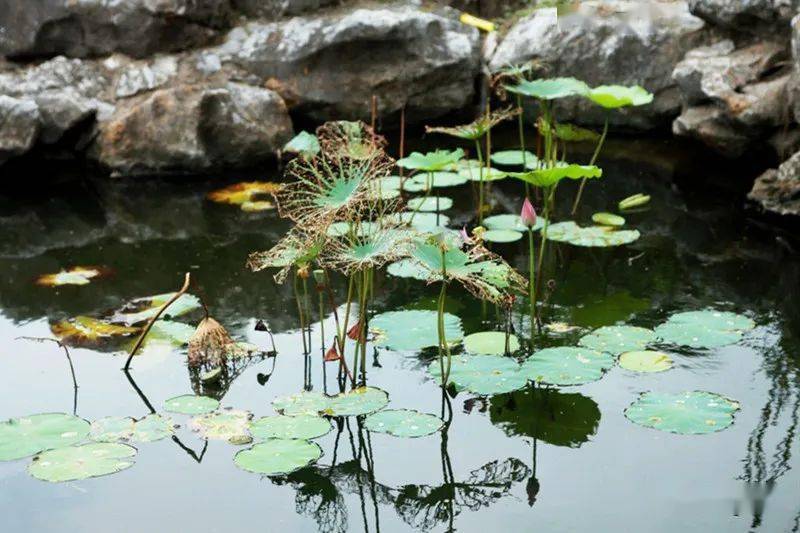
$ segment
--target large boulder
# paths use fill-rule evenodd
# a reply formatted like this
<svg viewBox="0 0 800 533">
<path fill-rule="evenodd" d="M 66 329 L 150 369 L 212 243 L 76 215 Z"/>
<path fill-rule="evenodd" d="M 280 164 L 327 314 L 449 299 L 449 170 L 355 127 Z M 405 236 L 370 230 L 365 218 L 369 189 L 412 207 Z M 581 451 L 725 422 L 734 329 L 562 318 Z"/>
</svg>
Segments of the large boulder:
<svg viewBox="0 0 800 533">
<path fill-rule="evenodd" d="M 408 121 L 428 120 L 464 107 L 472 101 L 480 62 L 478 30 L 459 23 L 456 12 L 448 10 L 425 11 L 409 4 L 390 4 L 294 18 L 278 23 L 250 23 L 230 31 L 225 42 L 212 52 L 223 64 L 238 68 L 255 83 L 264 83 L 281 94 L 293 110 L 317 121 L 333 119 L 367 119 L 370 115 L 371 97 L 377 95 L 378 113 L 384 118 L 405 108 Z"/>
<path fill-rule="evenodd" d="M 122 52 L 135 57 L 143 57 L 158 51 L 175 51 L 207 43 L 217 35 L 219 30 L 228 24 L 230 12 L 229 0 L 126 0 L 122 1 L 92 0 L 1 0 L 0 9 L 0 55 L 16 58 L 49 57 L 59 55 L 82 57 L 106 55 L 113 52 Z"/>
<path fill-rule="evenodd" d="M 777 170 L 771 169 L 762 174 L 755 182 L 752 189 L 748 195 L 749 199 L 757 204 L 767 212 L 782 215 L 792 215 L 800 217 L 800 151 L 782 164 Z"/>
<path fill-rule="evenodd" d="M 775 34 L 787 34 L 789 30 L 789 22 L 800 8 L 800 0 L 689 0 L 689 6 L 692 13 L 706 20 L 712 24 L 736 31 L 751 34 L 758 34 L 774 38 Z"/>
<path fill-rule="evenodd" d="M 269 19 L 276 19 L 288 16 L 294 16 L 313 11 L 329 5 L 333 4 L 335 0 L 232 0 L 235 8 L 240 12 L 249 17 L 259 17 Z"/>
<path fill-rule="evenodd" d="M 292 136 L 292 125 L 283 100 L 271 90 L 234 83 L 219 86 L 185 85 L 156 91 L 118 103 L 116 112 L 110 120 L 99 124 L 100 132 L 90 153 L 93 158 L 117 175 L 127 175 L 201 172 L 226 166 L 246 166 L 258 164 L 271 157 Z"/>
<path fill-rule="evenodd" d="M 0 95 L 0 164 L 10 158 L 27 152 L 35 142 L 39 128 L 39 109 L 34 101 L 25 99 L 17 99 L 4 95 Z"/>
<path fill-rule="evenodd" d="M 655 95 L 654 103 L 646 106 L 619 110 L 610 114 L 610 124 L 632 128 L 647 129 L 666 126 L 681 110 L 680 92 L 671 76 L 674 68 L 688 50 L 706 41 L 703 21 L 689 13 L 686 1 L 664 3 L 653 0 L 625 1 L 586 1 L 568 14 L 559 16 L 556 8 L 539 9 L 514 25 L 499 45 L 490 62 L 490 70 L 497 71 L 507 66 L 533 61 L 543 67 L 539 75 L 576 77 L 592 85 L 618 84 L 643 86 Z M 582 98 L 559 102 L 559 119 L 597 125 L 603 124 L 606 112 Z"/>
</svg>

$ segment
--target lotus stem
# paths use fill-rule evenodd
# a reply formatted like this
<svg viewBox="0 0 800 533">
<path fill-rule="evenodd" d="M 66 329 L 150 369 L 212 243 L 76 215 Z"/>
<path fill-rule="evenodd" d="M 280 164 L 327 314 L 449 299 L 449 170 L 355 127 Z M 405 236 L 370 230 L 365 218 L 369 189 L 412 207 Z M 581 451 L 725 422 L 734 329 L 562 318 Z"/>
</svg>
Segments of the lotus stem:
<svg viewBox="0 0 800 533">
<path fill-rule="evenodd" d="M 324 388 L 327 391 L 327 380 L 325 358 L 326 347 L 324 323 L 324 287 L 320 287 L 318 294 L 318 308 L 320 328 L 320 336 L 321 344 L 320 344 L 322 359 L 323 380 Z"/>
<path fill-rule="evenodd" d="M 550 188 L 550 190 L 545 192 L 544 224 L 541 233 L 541 241 L 537 267 L 536 270 L 539 274 L 534 295 L 533 302 L 534 308 L 536 304 L 543 277 L 543 263 L 547 240 L 547 233 L 550 221 L 550 217 L 552 200 L 554 198 L 555 186 L 554 186 Z M 531 322 L 531 334 L 533 335 L 534 324 Z"/>
<path fill-rule="evenodd" d="M 343 327 L 339 332 L 338 339 L 341 357 L 340 361 L 344 361 L 345 351 L 345 340 L 349 319 L 353 293 L 355 280 L 355 275 L 349 276 L 348 289 Z M 350 377 L 352 386 L 355 387 L 355 378 L 351 373 Z"/>
<path fill-rule="evenodd" d="M 310 299 L 308 289 L 308 282 L 307 278 L 302 278 L 303 297 L 304 309 L 304 313 L 307 318 L 307 322 L 306 326 L 308 339 L 309 353 L 311 349 L 311 310 Z"/>
<path fill-rule="evenodd" d="M 433 181 L 433 171 L 428 171 L 426 175 L 426 188 L 423 200 L 420 204 L 412 213 L 412 215 L 409 221 L 409 224 L 412 224 L 415 216 L 420 210 L 425 201 L 430 195 L 430 193 L 433 187 L 432 185 Z M 439 220 L 437 214 L 437 226 Z M 437 202 L 438 205 L 438 199 Z"/>
<path fill-rule="evenodd" d="M 305 332 L 305 320 L 303 306 L 300 297 L 300 293 L 298 283 L 299 274 L 296 271 L 293 281 L 293 290 L 296 302 L 300 324 L 301 334 L 303 342 L 303 354 L 308 355 L 308 349 Z"/>
<path fill-rule="evenodd" d="M 476 155 L 479 164 L 479 193 L 477 213 L 478 217 L 478 225 L 482 225 L 482 218 L 484 195 L 483 184 L 484 186 L 483 162 L 483 158 L 479 139 L 475 139 Z"/>
<path fill-rule="evenodd" d="M 184 294 L 187 292 L 191 282 L 190 273 L 186 272 L 184 283 L 180 290 L 173 295 L 165 304 L 161 306 L 154 316 L 149 320 L 141 334 L 132 348 L 124 365 L 123 370 L 127 373 L 133 358 L 144 342 L 145 339 L 154 324 L 160 317 L 166 309 Z"/>
<path fill-rule="evenodd" d="M 595 164 L 607 136 L 609 125 L 609 118 L 607 113 L 606 115 L 603 130 L 599 140 L 589 164 L 591 166 Z M 581 182 L 570 214 L 575 215 L 576 212 L 581 200 L 582 195 L 587 179 L 585 176 Z"/>
<path fill-rule="evenodd" d="M 535 247 L 534 242 L 533 227 L 530 227 L 528 231 L 529 257 L 529 277 L 530 323 L 531 327 L 530 338 L 530 347 L 532 353 L 534 344 L 534 328 L 536 308 L 536 299 L 535 295 L 536 291 L 535 260 Z M 505 349 L 508 350 L 508 345 Z"/>
<path fill-rule="evenodd" d="M 451 353 L 447 342 L 444 321 L 444 313 L 447 281 L 446 280 L 446 255 L 443 247 L 441 252 L 442 260 L 442 284 L 438 301 L 437 312 L 439 341 L 439 352 L 440 368 L 442 375 L 442 386 L 446 388 L 448 381 L 451 368 Z M 446 353 L 447 363 L 445 368 L 444 361 L 444 356 Z"/>
<path fill-rule="evenodd" d="M 522 161 L 523 171 L 527 170 L 526 149 L 524 130 L 524 122 L 522 100 L 521 95 L 517 93 L 516 98 L 517 107 L 519 111 L 518 116 L 518 131 L 521 154 L 522 154 Z M 525 196 L 530 200 L 530 185 L 528 182 L 524 182 L 525 190 Z"/>
</svg>

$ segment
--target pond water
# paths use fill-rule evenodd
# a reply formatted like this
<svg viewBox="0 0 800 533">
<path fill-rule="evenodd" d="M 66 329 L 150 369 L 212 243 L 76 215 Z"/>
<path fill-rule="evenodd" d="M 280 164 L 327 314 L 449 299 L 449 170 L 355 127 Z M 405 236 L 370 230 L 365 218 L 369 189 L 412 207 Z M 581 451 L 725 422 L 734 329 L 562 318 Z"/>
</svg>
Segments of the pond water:
<svg viewBox="0 0 800 533">
<path fill-rule="evenodd" d="M 539 346 L 574 345 L 582 334 L 604 325 L 625 324 L 654 328 L 673 313 L 711 307 L 748 315 L 757 325 L 736 344 L 710 350 L 670 349 L 675 366 L 667 372 L 643 375 L 614 366 L 602 379 L 585 385 L 545 390 L 537 387 L 483 398 L 464 391 L 446 400 L 426 369 L 435 352 L 412 353 L 369 348 L 368 383 L 388 391 L 391 406 L 439 414 L 453 410 L 447 429 L 415 440 L 368 432 L 356 417 L 339 420 L 319 442 L 324 454 L 317 464 L 287 476 L 263 477 L 238 469 L 231 460 L 240 447 L 221 441 L 204 441 L 189 429 L 187 416 L 174 414 L 177 438 L 139 444 L 134 466 L 118 474 L 75 482 L 49 483 L 32 478 L 26 471 L 30 458 L 0 463 L 0 510 L 4 531 L 409 531 L 752 531 L 798 531 L 800 482 L 798 422 L 800 414 L 800 261 L 790 242 L 749 220 L 736 201 L 737 177 L 666 141 L 627 141 L 607 151 L 604 179 L 590 185 L 578 219 L 586 221 L 594 211 L 613 209 L 619 199 L 640 192 L 653 196 L 647 211 L 627 217 L 643 236 L 631 245 L 608 249 L 583 249 L 555 243 L 546 276 L 556 284 L 545 314 L 547 320 L 581 327 L 577 332 L 539 336 Z M 142 417 L 180 394 L 204 393 L 258 417 L 273 414 L 272 399 L 303 390 L 305 368 L 291 285 L 276 286 L 268 272 L 252 273 L 243 267 L 249 251 L 268 249 L 289 227 L 274 211 L 249 213 L 205 200 L 207 192 L 253 174 L 216 179 L 115 181 L 45 168 L 4 176 L 3 183 L 23 184 L 0 193 L 0 419 L 50 412 L 76 413 L 89 421 L 112 415 Z M 51 324 L 78 315 L 99 315 L 137 297 L 177 290 L 190 271 L 212 313 L 236 337 L 269 349 L 269 337 L 254 327 L 261 318 L 274 330 L 278 356 L 241 361 L 228 381 L 206 386 L 187 365 L 185 349 L 148 348 L 132 362 L 132 384 L 122 371 L 125 344 L 70 349 L 79 388 L 75 394 L 67 360 L 57 345 L 18 338 L 51 336 Z M 713 391 L 741 403 L 731 428 L 705 435 L 677 435 L 635 425 L 622 414 L 642 391 Z M 377 277 L 375 311 L 436 308 L 437 287 L 381 274 Z M 463 291 L 451 289 L 446 310 L 462 318 L 465 333 L 501 328 L 494 307 L 481 305 Z M 82 286 L 39 287 L 35 277 L 74 265 L 104 265 L 111 275 Z M 497 212 L 519 212 L 521 186 L 506 179 L 492 188 Z M 456 228 L 469 220 L 472 201 L 468 186 L 443 190 L 458 206 L 447 212 Z M 319 326 L 311 328 L 310 383 L 315 391 L 324 390 Z M 493 247 L 522 271 L 527 257 L 521 242 Z M 566 217 L 574 186 L 559 188 L 560 217 Z M 258 173 L 259 179 L 278 179 L 277 169 Z M 513 323 L 523 337 L 529 328 L 516 316 Z M 53 177 L 48 185 L 25 185 L 46 175 Z M 328 345 L 334 321 L 325 316 Z M 327 391 L 334 392 L 335 384 L 329 369 Z M 337 279 L 337 296 L 342 300 L 343 283 Z"/>
</svg>

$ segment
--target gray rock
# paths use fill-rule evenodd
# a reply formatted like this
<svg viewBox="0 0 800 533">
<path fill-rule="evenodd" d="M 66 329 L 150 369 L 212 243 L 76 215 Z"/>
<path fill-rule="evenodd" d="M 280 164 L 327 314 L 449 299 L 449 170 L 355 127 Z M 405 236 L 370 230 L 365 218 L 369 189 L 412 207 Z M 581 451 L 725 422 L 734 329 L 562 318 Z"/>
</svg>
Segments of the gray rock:
<svg viewBox="0 0 800 533">
<path fill-rule="evenodd" d="M 313 11 L 332 4 L 336 1 L 334 0 L 233 0 L 233 6 L 239 11 L 249 17 L 260 17 L 270 19 L 275 19 L 287 16 L 294 16 Z"/>
<path fill-rule="evenodd" d="M 129 97 L 140 93 L 153 90 L 164 85 L 177 74 L 178 62 L 176 56 L 161 56 L 150 62 L 139 63 L 130 65 L 122 71 L 116 84 L 116 98 L 122 98 Z"/>
<path fill-rule="evenodd" d="M 747 133 L 742 131 L 733 124 L 723 110 L 715 105 L 710 104 L 688 107 L 673 123 L 672 128 L 675 135 L 693 138 L 703 143 L 724 155 L 730 157 L 738 157 L 744 154 L 752 139 Z"/>
<path fill-rule="evenodd" d="M 547 77 L 567 76 L 580 78 L 591 85 L 612 84 L 641 85 L 655 95 L 654 103 L 646 106 L 618 110 L 610 114 L 611 124 L 633 128 L 648 129 L 666 125 L 680 112 L 681 103 L 678 89 L 672 78 L 672 71 L 688 50 L 705 43 L 708 37 L 703 21 L 691 15 L 684 1 L 664 3 L 653 0 L 627 1 L 585 1 L 575 11 L 559 17 L 555 8 L 539 9 L 513 26 L 500 44 L 491 61 L 490 68 L 495 72 L 505 66 L 534 61 L 542 63 Z M 606 112 L 582 98 L 559 102 L 558 116 L 563 120 L 595 125 L 603 124 Z"/>
<path fill-rule="evenodd" d="M 34 145 L 39 129 L 39 109 L 34 101 L 25 99 L 17 99 L 4 95 L 0 95 L 0 163 L 5 162 L 9 158 L 20 155 L 28 151 Z"/>
<path fill-rule="evenodd" d="M 691 12 L 715 25 L 721 26 L 745 33 L 758 34 L 773 37 L 777 34 L 786 34 L 789 30 L 788 26 L 791 19 L 798 11 L 800 4 L 800 0 L 689 0 L 689 5 Z"/>
<path fill-rule="evenodd" d="M 40 141 L 46 144 L 55 143 L 61 139 L 65 133 L 88 120 L 93 118 L 98 114 L 98 110 L 102 109 L 101 115 L 110 113 L 113 107 L 98 100 L 85 98 L 73 90 L 65 89 L 60 91 L 49 91 L 36 95 L 35 100 L 40 111 L 40 122 L 41 126 Z"/>
<path fill-rule="evenodd" d="M 224 65 L 232 65 L 277 91 L 292 108 L 317 121 L 332 119 L 367 119 L 370 115 L 370 104 L 373 94 L 378 96 L 378 112 L 383 117 L 397 112 L 406 105 L 406 116 L 409 121 L 429 120 L 445 113 L 465 107 L 472 100 L 480 63 L 478 31 L 460 23 L 453 11 L 424 11 L 407 4 L 393 4 L 384 6 L 361 8 L 339 13 L 293 18 L 280 23 L 251 23 L 231 31 L 222 45 L 215 51 Z"/>
<path fill-rule="evenodd" d="M 0 12 L 0 55 L 17 58 L 61 56 L 82 57 L 105 55 L 114 52 L 122 52 L 135 57 L 143 57 L 158 51 L 175 51 L 207 43 L 217 35 L 220 28 L 227 25 L 230 12 L 229 0 L 3 0 Z"/>
<path fill-rule="evenodd" d="M 755 202 L 765 211 L 781 215 L 789 215 L 800 216 L 800 151 L 782 164 L 777 170 L 773 169 L 768 170 L 757 179 L 748 195 L 748 199 Z"/>
</svg>

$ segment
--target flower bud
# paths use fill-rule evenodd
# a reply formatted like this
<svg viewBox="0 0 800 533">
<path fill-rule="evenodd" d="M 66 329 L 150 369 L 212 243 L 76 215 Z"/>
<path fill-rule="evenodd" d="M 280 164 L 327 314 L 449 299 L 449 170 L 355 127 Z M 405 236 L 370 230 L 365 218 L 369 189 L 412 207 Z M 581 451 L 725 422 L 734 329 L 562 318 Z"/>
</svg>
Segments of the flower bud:
<svg viewBox="0 0 800 533">
<path fill-rule="evenodd" d="M 528 198 L 525 198 L 521 211 L 520 215 L 522 222 L 525 226 L 529 228 L 533 228 L 536 224 L 537 216 L 534 208 Z"/>
</svg>

